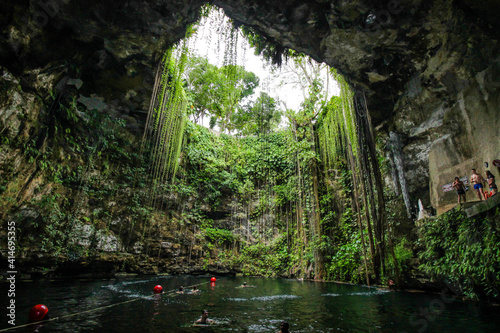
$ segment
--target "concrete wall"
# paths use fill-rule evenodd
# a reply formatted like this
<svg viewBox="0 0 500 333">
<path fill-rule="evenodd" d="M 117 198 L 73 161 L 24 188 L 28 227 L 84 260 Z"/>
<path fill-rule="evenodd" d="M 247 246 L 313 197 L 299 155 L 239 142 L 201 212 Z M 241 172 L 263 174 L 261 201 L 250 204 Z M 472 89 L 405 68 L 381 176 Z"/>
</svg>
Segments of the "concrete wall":
<svg viewBox="0 0 500 333">
<path fill-rule="evenodd" d="M 470 176 L 472 167 L 484 177 L 486 170 L 490 170 L 500 183 L 500 168 L 492 166 L 492 161 L 500 158 L 500 59 L 498 59 L 487 69 L 477 74 L 470 86 L 457 96 L 457 102 L 444 114 L 443 125 L 452 131 L 433 142 L 429 152 L 429 187 L 432 206 L 436 208 L 439 214 L 448 210 L 456 204 L 457 196 L 455 191 L 443 193 L 442 186 L 453 181 L 454 177 Z M 467 193 L 467 200 L 477 200 L 476 194 L 470 189 Z M 485 168 L 485 162 L 489 162 L 489 168 Z"/>
</svg>

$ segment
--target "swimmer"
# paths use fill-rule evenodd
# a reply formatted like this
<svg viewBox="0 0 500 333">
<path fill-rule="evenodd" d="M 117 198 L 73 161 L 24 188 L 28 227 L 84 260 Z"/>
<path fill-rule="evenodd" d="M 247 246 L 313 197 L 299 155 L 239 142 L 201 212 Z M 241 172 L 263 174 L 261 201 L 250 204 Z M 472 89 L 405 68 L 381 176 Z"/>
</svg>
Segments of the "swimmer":
<svg viewBox="0 0 500 333">
<path fill-rule="evenodd" d="M 178 291 L 175 293 L 180 294 L 184 294 L 184 287 L 182 286 L 180 286 Z"/>
<path fill-rule="evenodd" d="M 196 288 L 198 287 L 195 285 L 192 287 L 191 293 L 196 293 L 200 292 L 200 290 Z"/>
<path fill-rule="evenodd" d="M 208 319 L 208 312 L 207 310 L 203 310 L 202 313 L 201 318 L 196 321 L 195 324 L 200 324 L 209 325 L 214 323 L 214 321 L 210 319 Z"/>
<path fill-rule="evenodd" d="M 247 283 L 245 282 L 243 282 L 243 284 L 244 285 L 240 286 L 244 288 L 247 287 Z"/>
<path fill-rule="evenodd" d="M 280 331 L 277 333 L 290 333 L 289 329 L 289 325 L 288 322 L 284 321 L 282 323 L 281 321 L 280 327 Z"/>
</svg>

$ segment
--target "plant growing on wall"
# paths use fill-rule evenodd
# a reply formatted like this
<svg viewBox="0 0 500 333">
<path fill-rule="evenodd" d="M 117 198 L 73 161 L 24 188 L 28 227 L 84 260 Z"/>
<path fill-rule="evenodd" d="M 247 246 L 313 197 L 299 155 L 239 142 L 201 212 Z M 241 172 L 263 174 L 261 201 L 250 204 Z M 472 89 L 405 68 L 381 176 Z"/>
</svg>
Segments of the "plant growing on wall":
<svg viewBox="0 0 500 333">
<path fill-rule="evenodd" d="M 156 197 L 162 183 L 170 181 L 174 178 L 178 168 L 186 118 L 187 97 L 183 87 L 182 75 L 187 61 L 187 48 L 184 44 L 177 52 L 179 56 L 176 60 L 174 50 L 170 49 L 166 52 L 157 70 L 156 79 L 143 137 L 142 150 L 146 147 L 150 149 L 150 177 L 152 184 L 149 194 L 149 204 L 154 206 L 156 202 Z"/>
</svg>

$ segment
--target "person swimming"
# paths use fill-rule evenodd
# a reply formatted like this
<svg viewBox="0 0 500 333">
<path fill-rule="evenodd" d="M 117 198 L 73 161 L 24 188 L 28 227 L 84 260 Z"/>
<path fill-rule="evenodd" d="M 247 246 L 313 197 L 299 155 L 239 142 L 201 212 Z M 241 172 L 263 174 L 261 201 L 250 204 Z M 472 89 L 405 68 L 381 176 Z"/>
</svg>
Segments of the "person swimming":
<svg viewBox="0 0 500 333">
<path fill-rule="evenodd" d="M 198 287 L 195 285 L 192 287 L 191 293 L 196 293 L 200 292 L 200 290 L 196 288 Z"/>
<path fill-rule="evenodd" d="M 175 293 L 179 294 L 183 294 L 184 292 L 184 287 L 182 286 L 180 286 L 178 291 Z"/>
<path fill-rule="evenodd" d="M 208 312 L 207 310 L 203 310 L 201 314 L 201 318 L 196 321 L 195 324 L 198 324 L 209 325 L 214 323 L 214 321 L 208 318 Z"/>
<path fill-rule="evenodd" d="M 280 327 L 280 331 L 277 333 L 290 333 L 289 329 L 289 325 L 288 322 L 284 321 L 282 323 L 281 321 Z"/>
<path fill-rule="evenodd" d="M 247 287 L 247 283 L 245 282 L 242 283 L 244 284 L 240 287 Z"/>
</svg>

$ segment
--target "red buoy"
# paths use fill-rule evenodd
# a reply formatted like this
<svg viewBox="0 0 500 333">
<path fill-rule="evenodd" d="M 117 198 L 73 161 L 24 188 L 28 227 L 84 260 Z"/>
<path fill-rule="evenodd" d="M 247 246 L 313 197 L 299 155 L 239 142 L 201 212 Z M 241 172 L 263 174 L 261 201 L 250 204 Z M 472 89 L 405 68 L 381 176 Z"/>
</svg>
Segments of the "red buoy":
<svg viewBox="0 0 500 333">
<path fill-rule="evenodd" d="M 210 280 L 210 282 L 216 282 L 216 278 L 214 277 L 213 276 Z"/>
<path fill-rule="evenodd" d="M 156 285 L 154 288 L 154 293 L 157 294 L 162 293 L 163 288 L 162 287 L 161 285 Z"/>
<path fill-rule="evenodd" d="M 36 305 L 30 310 L 29 315 L 29 321 L 31 322 L 35 322 L 42 321 L 45 317 L 47 314 L 49 310 L 48 310 L 47 306 L 46 306 L 42 304 L 37 304 L 39 305 Z"/>
</svg>

